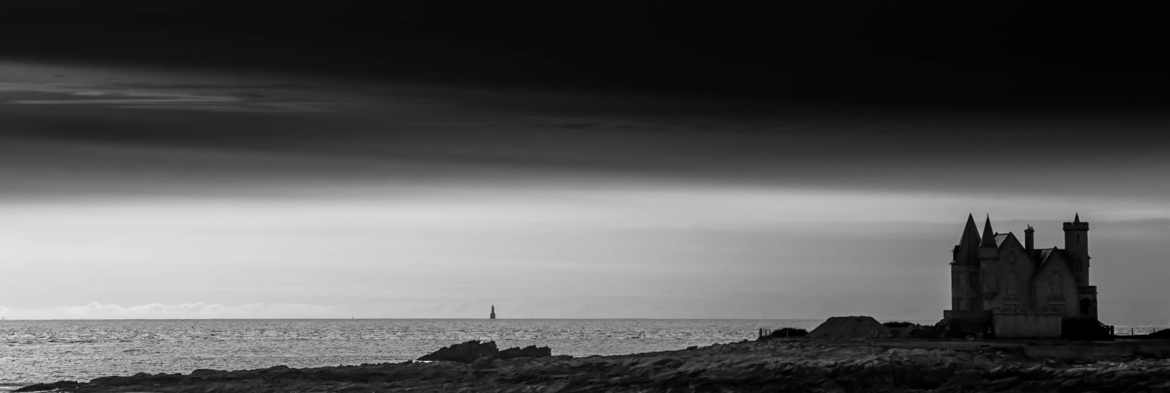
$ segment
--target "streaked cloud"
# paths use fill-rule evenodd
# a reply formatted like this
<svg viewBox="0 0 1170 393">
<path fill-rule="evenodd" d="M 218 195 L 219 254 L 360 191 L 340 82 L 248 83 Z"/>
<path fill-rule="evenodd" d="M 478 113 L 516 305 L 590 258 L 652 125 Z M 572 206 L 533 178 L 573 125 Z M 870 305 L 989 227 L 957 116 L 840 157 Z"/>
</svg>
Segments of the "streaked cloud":
<svg viewBox="0 0 1170 393">
<path fill-rule="evenodd" d="M 222 304 L 196 302 L 192 303 L 170 304 L 153 303 L 134 305 L 125 305 L 95 302 L 80 305 L 38 308 L 11 308 L 0 306 L 0 316 L 13 319 L 171 319 L 232 318 L 302 318 L 308 316 L 331 317 L 341 317 L 333 307 L 305 304 L 278 304 L 255 303 L 226 305 Z"/>
<path fill-rule="evenodd" d="M 39 82 L 0 82 L 0 95 L 37 95 L 39 98 L 11 98 L 4 103 L 22 105 L 65 106 L 100 106 L 121 109 L 144 109 L 219 112 L 278 113 L 286 112 L 297 113 L 323 112 L 329 110 L 329 103 L 304 98 L 304 92 L 295 97 L 297 91 L 290 91 L 287 86 L 257 87 L 248 90 L 216 85 L 198 86 L 184 85 L 172 87 L 157 85 L 146 87 L 127 86 L 114 83 L 98 83 L 88 84 Z"/>
</svg>

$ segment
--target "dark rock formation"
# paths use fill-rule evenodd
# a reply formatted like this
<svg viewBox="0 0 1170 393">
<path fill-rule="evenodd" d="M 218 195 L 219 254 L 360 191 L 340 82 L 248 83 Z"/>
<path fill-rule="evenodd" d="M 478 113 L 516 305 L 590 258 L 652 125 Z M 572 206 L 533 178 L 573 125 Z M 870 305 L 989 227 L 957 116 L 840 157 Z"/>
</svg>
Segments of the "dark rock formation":
<svg viewBox="0 0 1170 393">
<path fill-rule="evenodd" d="M 17 392 L 29 392 L 50 391 L 59 390 L 66 391 L 76 389 L 81 383 L 74 381 L 60 381 L 53 383 L 48 383 L 36 384 L 22 387 L 14 391 Z"/>
<path fill-rule="evenodd" d="M 842 316 L 840 317 L 831 317 L 808 334 L 810 338 L 833 339 L 862 339 L 885 338 L 891 337 L 888 329 L 873 318 L 868 316 Z"/>
<path fill-rule="evenodd" d="M 881 325 L 891 329 L 895 328 L 904 328 L 918 326 L 915 324 L 910 322 L 898 321 L 892 321 L 888 322 L 885 322 Z"/>
<path fill-rule="evenodd" d="M 426 355 L 422 356 L 417 360 L 426 361 L 450 361 L 464 363 L 471 363 L 480 358 L 494 358 L 498 355 L 499 351 L 494 341 L 482 342 L 474 340 L 445 347 Z"/>
<path fill-rule="evenodd" d="M 1062 337 L 1067 339 L 1078 340 L 1101 340 L 1110 339 L 1112 333 L 1110 327 L 1092 318 L 1067 318 L 1062 321 Z"/>
<path fill-rule="evenodd" d="M 775 340 L 714 345 L 695 349 L 615 356 L 561 357 L 510 360 L 480 357 L 470 363 L 448 362 L 412 362 L 298 369 L 283 367 L 238 371 L 199 370 L 188 375 L 162 374 L 99 378 L 87 383 L 67 382 L 29 386 L 21 391 L 57 390 L 63 392 L 90 393 L 148 392 L 165 393 L 392 392 L 901 392 L 1104 392 L 1158 392 L 1170 390 L 1170 341 L 1148 339 L 1127 343 L 1060 342 L 1048 344 L 1024 342 L 975 342 L 955 340 L 883 340 L 860 342 L 817 340 Z M 1053 357 L 1051 350 L 1040 356 L 1029 355 L 1025 349 L 1044 347 L 1075 357 L 1066 362 Z M 474 349 L 492 348 L 485 342 L 460 347 Z M 1102 351 L 1116 352 L 1107 357 Z M 1135 358 L 1138 349 L 1144 354 Z"/>
<path fill-rule="evenodd" d="M 779 338 L 794 338 L 805 337 L 810 333 L 806 330 L 797 328 L 786 327 L 777 329 L 766 335 L 759 338 L 759 340 L 765 340 Z"/>
<path fill-rule="evenodd" d="M 1170 329 L 1163 329 L 1149 334 L 1149 337 L 1153 338 L 1166 339 L 1170 339 Z"/>
<path fill-rule="evenodd" d="M 929 339 L 937 339 L 946 337 L 947 332 L 945 327 L 937 324 L 932 326 L 924 325 L 918 325 L 911 329 L 906 337 L 912 338 Z"/>
<path fill-rule="evenodd" d="M 924 326 L 909 322 L 885 322 L 881 324 L 886 328 L 890 334 L 889 338 L 928 338 L 937 336 L 941 336 L 941 331 L 936 332 L 932 327 Z"/>
<path fill-rule="evenodd" d="M 503 350 L 498 353 L 498 358 L 502 359 L 525 358 L 530 358 L 551 357 L 551 349 L 548 347 L 538 347 L 533 345 L 521 348 L 518 347 L 510 348 Z"/>
<path fill-rule="evenodd" d="M 470 341 L 442 348 L 432 353 L 419 358 L 422 361 L 448 361 L 464 363 L 473 363 L 480 359 L 489 361 L 493 359 L 538 358 L 552 356 L 550 348 L 533 346 L 509 348 L 501 351 L 493 341 L 482 342 L 478 341 Z M 488 363 L 480 363 L 481 366 Z"/>
</svg>

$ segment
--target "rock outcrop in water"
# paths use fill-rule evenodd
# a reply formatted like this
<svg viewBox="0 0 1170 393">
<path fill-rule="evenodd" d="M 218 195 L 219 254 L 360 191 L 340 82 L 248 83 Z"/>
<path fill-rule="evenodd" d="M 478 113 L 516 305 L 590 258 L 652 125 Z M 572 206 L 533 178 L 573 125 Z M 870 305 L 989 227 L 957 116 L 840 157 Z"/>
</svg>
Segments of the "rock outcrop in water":
<svg viewBox="0 0 1170 393">
<path fill-rule="evenodd" d="M 468 341 L 466 342 L 452 345 L 423 356 L 417 359 L 423 361 L 448 361 L 464 363 L 470 363 L 481 358 L 493 358 L 497 356 L 499 352 L 497 345 L 493 342 Z"/>
<path fill-rule="evenodd" d="M 147 392 L 167 393 L 386 392 L 922 392 L 1003 392 L 1044 391 L 1149 392 L 1170 391 L 1170 340 L 1117 341 L 1105 343 L 946 341 L 908 340 L 842 341 L 807 339 L 774 339 L 770 340 L 716 345 L 696 349 L 615 356 L 479 359 L 471 363 L 439 361 L 296 369 L 281 367 L 242 371 L 199 370 L 188 375 L 162 374 L 99 378 L 87 383 L 64 383 L 29 386 L 21 391 L 50 390 L 84 393 Z"/>
<path fill-rule="evenodd" d="M 483 342 L 479 341 L 469 341 L 442 348 L 432 353 L 422 356 L 417 360 L 424 361 L 448 361 L 464 363 L 472 363 L 478 360 L 526 358 L 551 357 L 551 349 L 547 347 L 538 347 L 534 346 L 509 348 L 502 351 L 498 350 L 497 345 L 492 341 Z"/>
<path fill-rule="evenodd" d="M 529 358 L 552 357 L 551 348 L 547 347 L 538 347 L 533 345 L 521 348 L 519 347 L 510 348 L 500 351 L 497 358 L 504 359 Z"/>
</svg>

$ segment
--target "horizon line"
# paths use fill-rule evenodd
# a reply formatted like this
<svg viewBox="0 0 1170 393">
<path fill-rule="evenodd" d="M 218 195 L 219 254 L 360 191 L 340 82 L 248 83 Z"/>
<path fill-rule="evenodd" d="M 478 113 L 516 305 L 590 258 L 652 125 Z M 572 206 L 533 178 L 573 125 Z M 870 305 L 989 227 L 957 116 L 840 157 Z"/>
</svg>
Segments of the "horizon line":
<svg viewBox="0 0 1170 393">
<path fill-rule="evenodd" d="M 209 321 L 220 320 L 347 320 L 477 320 L 492 321 L 485 317 L 353 317 L 349 318 L 339 317 L 196 317 L 186 318 L 164 317 L 157 318 L 129 317 L 59 318 L 19 318 L 1 317 L 0 322 L 10 321 L 176 321 L 205 320 Z M 524 318 L 498 318 L 494 320 L 811 320 L 824 319 L 829 317 L 805 318 L 761 318 L 739 317 L 722 318 L 712 317 L 526 317 Z"/>
</svg>

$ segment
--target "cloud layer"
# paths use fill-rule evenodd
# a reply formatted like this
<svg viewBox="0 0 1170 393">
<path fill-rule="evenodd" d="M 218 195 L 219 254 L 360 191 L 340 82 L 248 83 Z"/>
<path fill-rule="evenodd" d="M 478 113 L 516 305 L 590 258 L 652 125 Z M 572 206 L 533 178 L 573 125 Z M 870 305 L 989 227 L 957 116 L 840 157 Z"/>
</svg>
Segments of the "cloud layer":
<svg viewBox="0 0 1170 393">
<path fill-rule="evenodd" d="M 0 116 L 0 294 L 10 312 L 45 317 L 481 317 L 486 304 L 499 304 L 515 317 L 815 317 L 827 314 L 870 313 L 891 318 L 931 319 L 946 305 L 948 253 L 968 212 L 991 214 L 1001 232 L 1036 225 L 1040 244 L 1059 245 L 1059 222 L 1078 212 L 1093 223 L 1092 244 L 1104 317 L 1124 320 L 1170 313 L 1147 299 L 1163 299 L 1169 200 L 1170 145 L 1162 116 L 1096 118 L 1074 114 L 894 113 L 856 108 L 814 108 L 730 100 L 711 101 L 600 94 L 560 94 L 500 89 L 343 82 L 296 83 L 296 78 L 28 64 L 0 64 Z M 328 103 L 328 110 L 269 110 L 259 107 L 289 103 Z"/>
<path fill-rule="evenodd" d="M 197 302 L 193 303 L 169 304 L 154 303 L 135 305 L 125 305 L 92 302 L 83 305 L 40 308 L 11 308 L 0 305 L 0 315 L 10 319 L 184 319 L 227 318 L 297 318 L 314 317 L 319 318 L 342 317 L 334 307 L 305 304 L 277 304 L 255 303 L 229 305 Z"/>
</svg>

